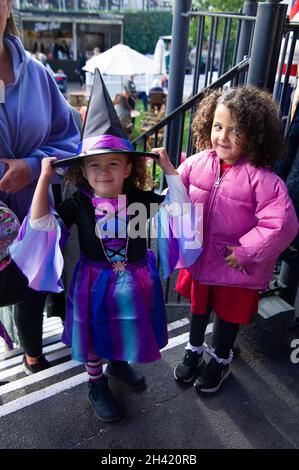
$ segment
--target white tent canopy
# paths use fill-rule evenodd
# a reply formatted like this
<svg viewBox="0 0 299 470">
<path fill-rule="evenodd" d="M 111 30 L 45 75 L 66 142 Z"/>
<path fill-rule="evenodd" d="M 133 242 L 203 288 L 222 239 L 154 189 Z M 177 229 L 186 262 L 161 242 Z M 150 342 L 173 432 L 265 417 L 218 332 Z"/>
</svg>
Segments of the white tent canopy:
<svg viewBox="0 0 299 470">
<path fill-rule="evenodd" d="M 118 44 L 110 49 L 94 57 L 87 61 L 83 69 L 88 72 L 94 73 L 96 68 L 98 68 L 102 74 L 113 75 L 127 75 L 150 74 L 156 74 L 156 65 L 155 61 L 138 52 L 123 44 Z"/>
</svg>

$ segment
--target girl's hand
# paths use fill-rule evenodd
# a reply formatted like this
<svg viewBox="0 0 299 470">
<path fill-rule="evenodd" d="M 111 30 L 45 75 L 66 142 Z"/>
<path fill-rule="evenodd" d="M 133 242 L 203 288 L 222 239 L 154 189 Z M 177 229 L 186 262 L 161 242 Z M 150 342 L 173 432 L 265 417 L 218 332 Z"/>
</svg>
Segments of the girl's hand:
<svg viewBox="0 0 299 470">
<path fill-rule="evenodd" d="M 232 252 L 231 253 L 229 256 L 225 257 L 225 259 L 228 265 L 233 268 L 237 269 L 241 271 L 243 270 L 243 268 L 239 263 L 234 253 L 234 247 L 230 246 L 227 246 L 227 249 Z"/>
<path fill-rule="evenodd" d="M 7 193 L 16 193 L 18 192 L 30 184 L 30 169 L 25 159 L 9 159 L 1 158 L 0 162 L 6 165 L 7 169 L 4 175 L 0 181 L 0 190 L 1 190 Z"/>
<path fill-rule="evenodd" d="M 56 157 L 50 157 L 48 158 L 44 158 L 41 163 L 41 173 L 40 178 L 44 177 L 50 180 L 52 180 L 51 179 L 55 173 L 55 168 L 51 165 L 58 160 L 57 159 Z"/>
<path fill-rule="evenodd" d="M 178 175 L 178 173 L 171 162 L 167 153 L 166 149 L 163 147 L 159 148 L 153 148 L 150 153 L 154 153 L 158 155 L 159 155 L 159 159 L 157 159 L 157 163 L 161 168 L 164 172 L 165 174 L 170 175 Z"/>
</svg>

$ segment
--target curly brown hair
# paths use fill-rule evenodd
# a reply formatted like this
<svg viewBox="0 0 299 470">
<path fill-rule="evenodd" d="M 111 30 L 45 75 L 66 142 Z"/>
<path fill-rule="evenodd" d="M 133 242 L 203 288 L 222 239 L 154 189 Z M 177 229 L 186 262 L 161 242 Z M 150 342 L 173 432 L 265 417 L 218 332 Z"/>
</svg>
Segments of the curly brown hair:
<svg viewBox="0 0 299 470">
<path fill-rule="evenodd" d="M 149 189 L 153 186 L 153 182 L 148 168 L 146 164 L 146 158 L 141 156 L 137 156 L 133 154 L 125 154 L 124 158 L 128 158 L 128 163 L 132 163 L 132 170 L 128 178 L 126 178 L 124 188 L 124 193 L 128 193 L 131 188 L 134 187 L 141 189 Z M 84 163 L 84 158 L 80 162 L 76 163 L 69 167 L 65 174 L 65 179 L 72 183 L 73 185 L 90 190 L 92 189 L 89 184 L 87 180 L 83 175 L 82 170 Z"/>
<path fill-rule="evenodd" d="M 215 110 L 218 105 L 222 104 L 229 108 L 230 112 L 236 120 L 240 130 L 245 136 L 245 145 L 242 151 L 247 157 L 249 162 L 256 167 L 273 168 L 276 161 L 283 157 L 286 152 L 286 148 L 283 138 L 283 130 L 278 111 L 278 106 L 272 99 L 271 94 L 264 90 L 253 86 L 241 86 L 224 91 L 215 90 L 204 96 L 198 106 L 192 125 L 194 144 L 198 151 L 213 147 L 212 146 L 210 137 Z"/>
</svg>

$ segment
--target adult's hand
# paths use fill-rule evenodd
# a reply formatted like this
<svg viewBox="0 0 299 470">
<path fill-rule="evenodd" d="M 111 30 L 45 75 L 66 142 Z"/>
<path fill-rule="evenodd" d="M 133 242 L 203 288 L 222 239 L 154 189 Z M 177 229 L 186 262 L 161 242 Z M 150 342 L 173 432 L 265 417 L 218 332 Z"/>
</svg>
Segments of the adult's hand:
<svg viewBox="0 0 299 470">
<path fill-rule="evenodd" d="M 16 193 L 24 188 L 30 184 L 30 169 L 25 159 L 9 159 L 1 158 L 0 163 L 5 164 L 8 168 L 4 175 L 0 181 L 0 190 L 9 193 Z"/>
</svg>

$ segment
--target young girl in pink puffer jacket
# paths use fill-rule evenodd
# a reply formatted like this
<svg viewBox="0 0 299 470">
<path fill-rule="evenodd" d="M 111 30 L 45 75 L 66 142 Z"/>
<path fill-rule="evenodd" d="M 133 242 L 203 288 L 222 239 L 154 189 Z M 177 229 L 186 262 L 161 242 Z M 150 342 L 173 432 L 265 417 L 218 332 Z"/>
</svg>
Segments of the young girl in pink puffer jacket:
<svg viewBox="0 0 299 470">
<path fill-rule="evenodd" d="M 192 203 L 203 203 L 203 254 L 191 268 L 181 270 L 176 288 L 179 293 L 191 300 L 191 323 L 190 336 L 182 363 L 175 368 L 174 375 L 179 382 L 191 382 L 198 374 L 198 368 L 203 361 L 203 350 L 207 351 L 212 357 L 194 383 L 198 392 L 215 393 L 230 373 L 229 365 L 233 356 L 232 348 L 238 332 L 239 325 L 249 323 L 258 308 L 259 291 L 266 288 L 271 277 L 276 258 L 289 244 L 297 234 L 298 226 L 297 218 L 285 184 L 272 170 L 275 162 L 283 153 L 284 149 L 281 126 L 276 106 L 267 92 L 253 87 L 245 86 L 223 92 L 214 92 L 203 99 L 194 118 L 192 128 L 196 147 L 202 151 L 184 161 L 178 169 Z M 212 348 L 207 348 L 204 344 L 205 331 L 212 309 L 215 313 Z"/>
</svg>

